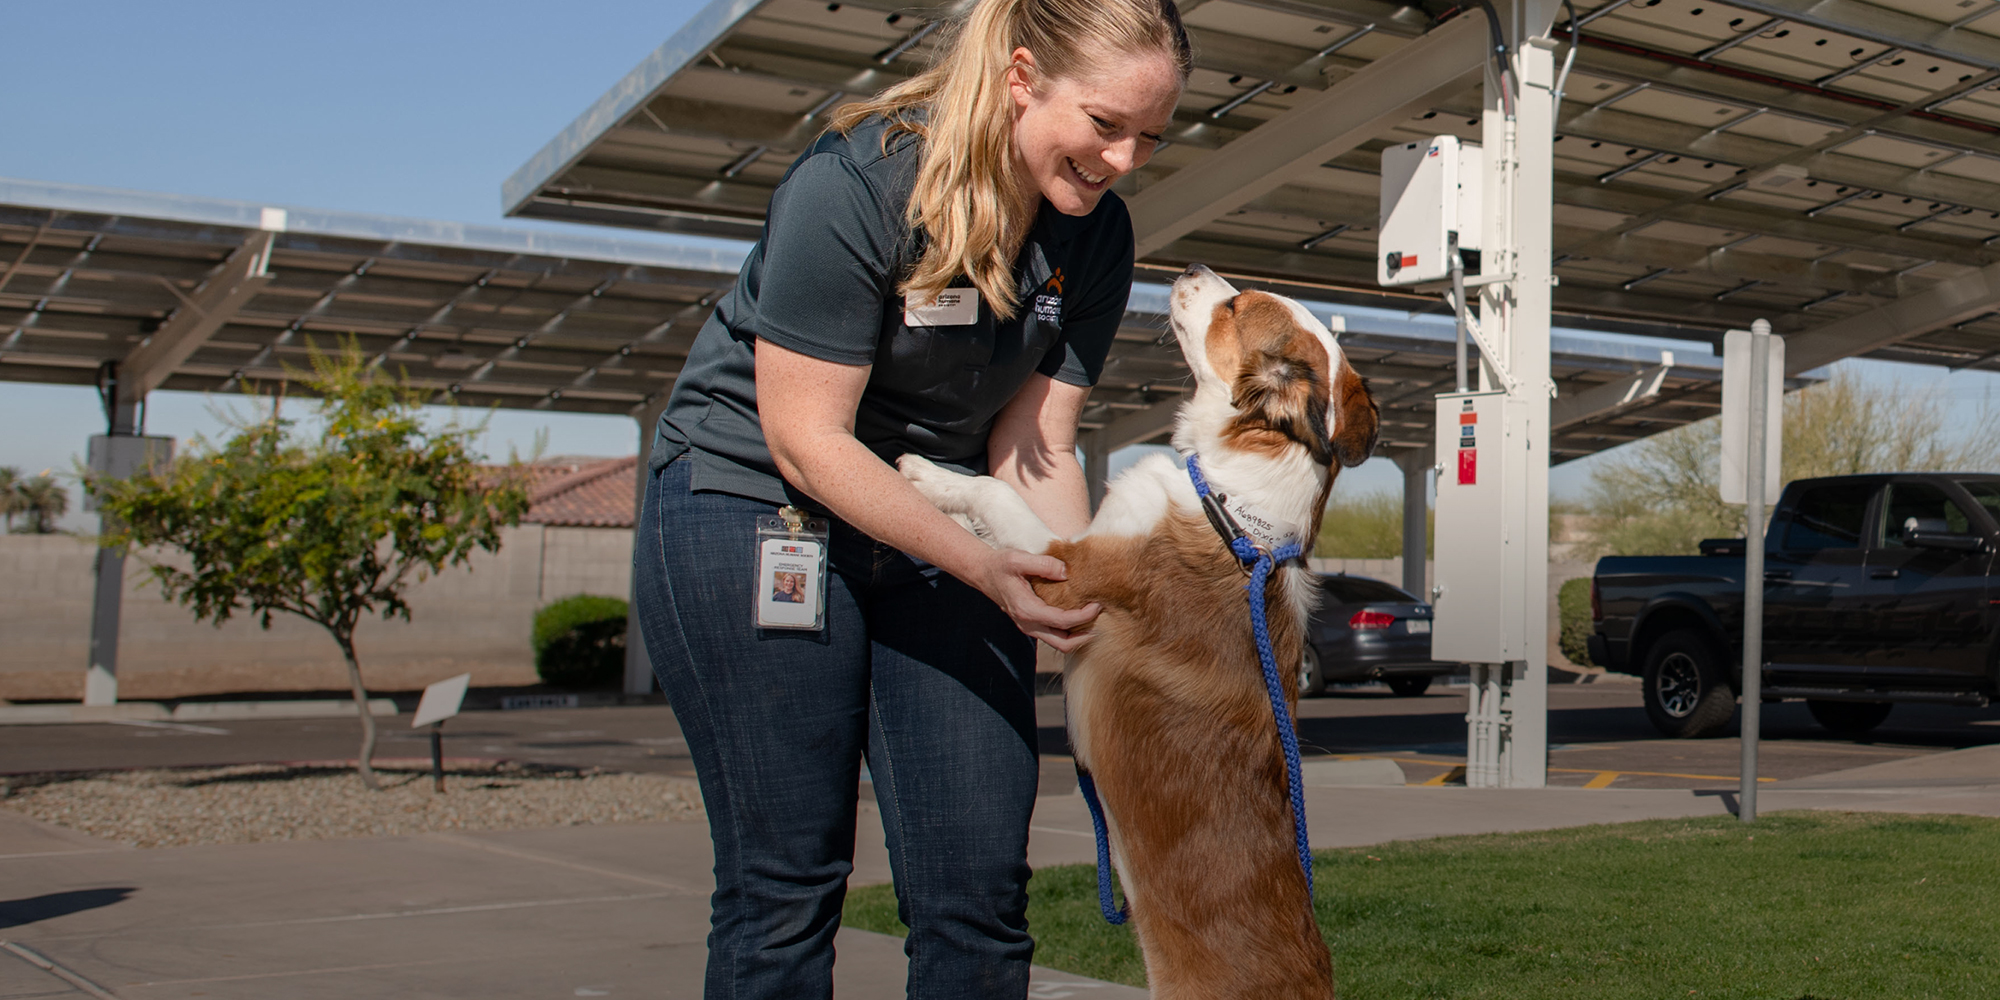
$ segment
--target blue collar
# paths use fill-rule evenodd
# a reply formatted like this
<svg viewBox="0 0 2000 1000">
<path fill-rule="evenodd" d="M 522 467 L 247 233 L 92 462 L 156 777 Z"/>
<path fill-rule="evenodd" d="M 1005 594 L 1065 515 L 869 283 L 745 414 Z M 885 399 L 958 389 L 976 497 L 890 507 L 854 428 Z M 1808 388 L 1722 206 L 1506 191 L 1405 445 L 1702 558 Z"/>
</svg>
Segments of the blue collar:
<svg viewBox="0 0 2000 1000">
<path fill-rule="evenodd" d="M 1228 495 L 1213 491 L 1203 475 L 1196 454 L 1189 453 L 1185 456 L 1187 471 L 1208 521 L 1230 550 L 1246 564 L 1255 562 L 1261 555 L 1277 550 L 1302 550 L 1303 544 L 1293 537 L 1266 539 L 1244 528 L 1240 519 L 1231 510 Z M 1250 517 L 1253 522 L 1264 518 L 1261 511 Z"/>
</svg>

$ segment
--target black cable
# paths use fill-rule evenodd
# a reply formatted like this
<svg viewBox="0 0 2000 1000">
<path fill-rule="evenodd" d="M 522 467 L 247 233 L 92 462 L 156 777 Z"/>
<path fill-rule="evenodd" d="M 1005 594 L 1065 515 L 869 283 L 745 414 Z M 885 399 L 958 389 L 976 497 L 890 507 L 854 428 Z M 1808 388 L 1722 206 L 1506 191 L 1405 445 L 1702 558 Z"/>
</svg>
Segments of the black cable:
<svg viewBox="0 0 2000 1000">
<path fill-rule="evenodd" d="M 1493 51 L 1493 57 L 1501 84 L 1503 113 L 1507 119 L 1514 119 L 1515 111 L 1511 70 L 1507 58 L 1509 54 L 1499 16 L 1490 0 L 1475 0 L 1487 16 Z"/>
</svg>

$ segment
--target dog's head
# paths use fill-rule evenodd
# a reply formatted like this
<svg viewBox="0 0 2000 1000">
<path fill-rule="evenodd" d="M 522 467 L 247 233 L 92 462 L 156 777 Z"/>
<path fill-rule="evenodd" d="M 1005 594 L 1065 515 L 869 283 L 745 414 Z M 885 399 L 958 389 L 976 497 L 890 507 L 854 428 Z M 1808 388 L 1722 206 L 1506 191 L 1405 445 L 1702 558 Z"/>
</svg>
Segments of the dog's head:
<svg viewBox="0 0 2000 1000">
<path fill-rule="evenodd" d="M 1196 400 L 1227 401 L 1226 411 L 1210 405 L 1196 408 L 1221 418 L 1221 427 L 1199 429 L 1234 448 L 1277 454 L 1302 445 L 1319 466 L 1357 466 L 1371 455 L 1378 437 L 1378 410 L 1365 380 L 1354 371 L 1327 327 L 1292 299 L 1260 291 L 1240 292 L 1204 266 L 1192 265 L 1173 283 L 1171 325 L 1196 381 Z"/>
</svg>

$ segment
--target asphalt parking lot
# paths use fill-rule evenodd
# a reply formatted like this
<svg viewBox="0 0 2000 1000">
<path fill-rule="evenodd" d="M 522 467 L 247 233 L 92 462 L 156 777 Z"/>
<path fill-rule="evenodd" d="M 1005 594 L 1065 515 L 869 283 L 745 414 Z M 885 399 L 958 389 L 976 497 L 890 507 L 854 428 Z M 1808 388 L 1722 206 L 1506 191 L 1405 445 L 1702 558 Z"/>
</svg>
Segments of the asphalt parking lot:
<svg viewBox="0 0 2000 1000">
<path fill-rule="evenodd" d="M 308 720 L 0 726 L 0 773 L 352 759 L 358 730 L 350 718 Z M 1579 685 L 1550 685 L 1550 785 L 1597 788 L 1697 788 L 1733 786 L 1738 769 L 1739 745 L 1733 734 L 1695 741 L 1661 739 L 1645 719 L 1636 683 L 1613 681 Z M 692 766 L 669 707 L 649 706 L 471 712 L 446 724 L 445 754 L 454 758 L 501 760 L 692 776 Z M 1440 686 L 1417 698 L 1396 697 L 1378 685 L 1365 685 L 1306 700 L 1299 711 L 1302 743 L 1309 755 L 1394 758 L 1411 784 L 1456 782 L 1464 759 L 1464 689 Z M 1800 702 L 1765 706 L 1760 770 L 1767 779 L 1791 779 L 2000 741 L 2000 708 L 1901 705 L 1866 742 L 1834 739 L 1813 722 Z M 1058 695 L 1036 700 L 1043 762 L 1043 795 L 1069 794 L 1074 787 Z M 426 758 L 427 734 L 408 730 L 408 715 L 381 720 L 380 758 Z"/>
</svg>

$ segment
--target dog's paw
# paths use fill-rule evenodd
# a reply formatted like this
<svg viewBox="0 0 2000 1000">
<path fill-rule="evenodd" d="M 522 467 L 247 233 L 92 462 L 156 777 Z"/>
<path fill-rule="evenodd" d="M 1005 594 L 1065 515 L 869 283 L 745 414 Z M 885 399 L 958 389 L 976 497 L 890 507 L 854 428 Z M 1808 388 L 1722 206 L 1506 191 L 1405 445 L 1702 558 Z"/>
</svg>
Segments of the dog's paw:
<svg viewBox="0 0 2000 1000">
<path fill-rule="evenodd" d="M 922 496 L 941 511 L 952 515 L 974 515 L 980 493 L 979 480 L 941 467 L 919 456 L 907 454 L 898 459 L 898 469 Z M 980 518 L 973 516 L 969 519 L 976 523 Z M 979 529 L 974 528 L 975 534 L 981 533 Z"/>
<path fill-rule="evenodd" d="M 935 479 L 947 472 L 929 460 L 912 453 L 907 453 L 898 458 L 896 465 L 899 472 L 908 480 L 914 483 L 921 483 L 928 479 Z"/>
</svg>

